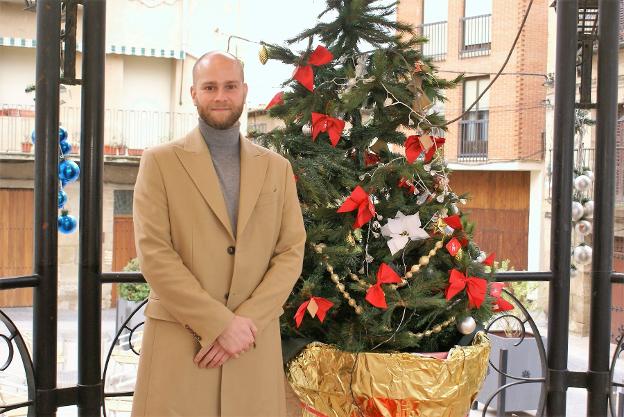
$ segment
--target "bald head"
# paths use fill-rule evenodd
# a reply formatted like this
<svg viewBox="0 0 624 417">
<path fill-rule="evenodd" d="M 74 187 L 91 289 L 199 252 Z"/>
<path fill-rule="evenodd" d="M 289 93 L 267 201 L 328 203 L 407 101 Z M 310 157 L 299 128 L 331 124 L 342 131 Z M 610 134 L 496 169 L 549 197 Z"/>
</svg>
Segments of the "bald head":
<svg viewBox="0 0 624 417">
<path fill-rule="evenodd" d="M 209 125 L 216 129 L 227 129 L 237 122 L 243 110 L 248 88 L 244 81 L 242 62 L 235 57 L 227 53 L 214 51 L 204 54 L 198 59 L 193 68 L 193 84 L 190 89 L 191 96 L 201 118 Z"/>
<path fill-rule="evenodd" d="M 212 51 L 204 54 L 195 62 L 192 72 L 193 80 L 193 84 L 196 85 L 201 73 L 205 72 L 209 68 L 213 65 L 230 67 L 234 70 L 239 73 L 241 82 L 244 82 L 244 74 L 243 65 L 241 61 L 233 55 L 229 53 L 218 51 Z"/>
</svg>

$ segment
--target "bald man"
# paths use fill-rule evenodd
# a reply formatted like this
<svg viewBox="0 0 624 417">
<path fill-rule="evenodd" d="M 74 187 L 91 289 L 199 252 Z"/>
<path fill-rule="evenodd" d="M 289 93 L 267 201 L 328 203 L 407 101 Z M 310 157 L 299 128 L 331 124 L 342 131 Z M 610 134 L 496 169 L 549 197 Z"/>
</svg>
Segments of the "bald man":
<svg viewBox="0 0 624 417">
<path fill-rule="evenodd" d="M 146 150 L 142 157 L 134 193 L 134 217 L 135 239 L 141 270 L 152 291 L 145 311 L 146 319 L 131 416 L 277 417 L 286 415 L 279 324 L 282 307 L 301 272 L 306 237 L 292 169 L 288 160 L 273 152 L 252 143 L 239 134 L 239 122 L 247 92 L 242 65 L 234 56 L 212 51 L 202 56 L 193 67 L 193 84 L 190 93 L 199 115 L 198 126 L 181 139 Z"/>
</svg>

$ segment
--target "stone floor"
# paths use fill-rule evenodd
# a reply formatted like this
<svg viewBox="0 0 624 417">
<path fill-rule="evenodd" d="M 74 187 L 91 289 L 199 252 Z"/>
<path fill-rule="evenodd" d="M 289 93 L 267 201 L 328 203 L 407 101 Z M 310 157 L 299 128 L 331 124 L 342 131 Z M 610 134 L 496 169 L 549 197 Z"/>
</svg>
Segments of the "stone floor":
<svg viewBox="0 0 624 417">
<path fill-rule="evenodd" d="M 60 387 L 75 385 L 77 378 L 77 348 L 76 344 L 77 326 L 75 311 L 59 311 L 58 348 L 59 355 L 58 364 L 58 382 Z M 114 351 L 109 367 L 106 390 L 110 392 L 133 390 L 137 358 L 131 351 L 117 346 Z M 0 373 L 0 402 L 11 402 L 16 398 L 25 398 L 25 377 L 19 361 L 15 359 L 7 371 Z M 571 335 L 569 341 L 569 370 L 586 370 L 589 338 Z M 15 323 L 29 344 L 32 333 L 32 308 L 16 308 L 3 310 Z M 586 395 L 584 390 L 571 388 L 568 392 L 567 417 L 580 417 L 586 415 Z M 102 351 L 105 358 L 115 334 L 115 309 L 109 309 L 102 312 Z M 108 416 L 115 417 L 129 416 L 130 399 L 112 399 L 107 401 Z M 296 398 L 290 389 L 288 391 L 289 417 L 301 416 L 301 411 Z M 63 407 L 56 413 L 60 417 L 72 417 L 77 415 L 75 407 Z M 624 381 L 624 359 L 616 367 L 616 380 Z M 514 416 L 522 417 L 535 415 L 534 411 L 507 413 L 507 417 Z M 545 329 L 545 317 L 537 317 L 538 324 L 543 335 L 547 337 Z M 0 361 L 4 361 L 8 352 L 4 343 L 0 343 Z M 4 414 L 8 417 L 25 415 L 22 409 Z M 482 416 L 482 409 L 470 411 L 469 417 Z M 491 417 L 496 415 L 492 409 L 484 415 Z M 0 333 L 5 333 L 4 325 L 0 327 Z"/>
</svg>

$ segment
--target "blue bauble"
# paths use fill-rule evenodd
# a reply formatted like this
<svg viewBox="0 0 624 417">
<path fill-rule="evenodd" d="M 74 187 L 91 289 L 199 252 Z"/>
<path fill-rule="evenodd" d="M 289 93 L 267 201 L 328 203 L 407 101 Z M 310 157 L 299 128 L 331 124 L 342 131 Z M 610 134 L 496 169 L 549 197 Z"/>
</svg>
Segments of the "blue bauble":
<svg viewBox="0 0 624 417">
<path fill-rule="evenodd" d="M 72 233 L 77 227 L 77 222 L 76 218 L 66 213 L 62 213 L 58 218 L 58 228 L 59 232 L 66 234 Z"/>
<path fill-rule="evenodd" d="M 70 160 L 63 160 L 59 165 L 59 178 L 64 184 L 76 181 L 78 178 L 80 173 L 80 169 L 78 165 L 74 161 Z"/>
<path fill-rule="evenodd" d="M 59 141 L 62 142 L 66 141 L 68 138 L 68 133 L 66 129 L 62 127 L 59 127 Z M 36 139 L 35 133 L 34 129 L 31 134 L 31 141 L 34 143 Z"/>
<path fill-rule="evenodd" d="M 67 155 L 70 153 L 71 153 L 72 148 L 71 144 L 67 141 L 61 141 L 60 144 L 61 151 L 63 155 Z"/>
<path fill-rule="evenodd" d="M 61 189 L 61 190 L 58 191 L 58 208 L 61 209 L 63 208 L 67 201 L 68 197 L 65 191 Z"/>
<path fill-rule="evenodd" d="M 59 127 L 59 141 L 62 142 L 66 141 L 68 138 L 68 133 L 66 129 L 62 127 Z"/>
</svg>

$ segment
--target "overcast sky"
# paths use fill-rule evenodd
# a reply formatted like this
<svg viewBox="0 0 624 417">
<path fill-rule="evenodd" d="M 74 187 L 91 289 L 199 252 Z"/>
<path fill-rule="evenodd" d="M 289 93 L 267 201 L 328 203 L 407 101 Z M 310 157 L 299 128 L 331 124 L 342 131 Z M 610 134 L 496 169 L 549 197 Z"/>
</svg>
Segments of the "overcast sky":
<svg viewBox="0 0 624 417">
<path fill-rule="evenodd" d="M 226 49 L 227 38 L 230 34 L 239 36 L 255 41 L 284 44 L 286 40 L 317 24 L 317 16 L 326 8 L 325 0 L 234 0 L 219 2 L 197 0 L 191 3 L 188 49 L 192 54 L 197 55 L 212 49 Z M 260 64 L 258 57 L 259 45 L 232 39 L 230 52 L 237 54 L 245 63 L 246 80 L 249 86 L 248 103 L 250 107 L 266 104 L 280 89 L 280 84 L 292 76 L 293 67 L 271 60 L 264 66 Z M 330 20 L 332 16 L 324 16 L 323 20 Z M 306 48 L 305 44 L 296 49 Z M 219 28 L 219 33 L 215 33 L 215 28 Z"/>
</svg>

